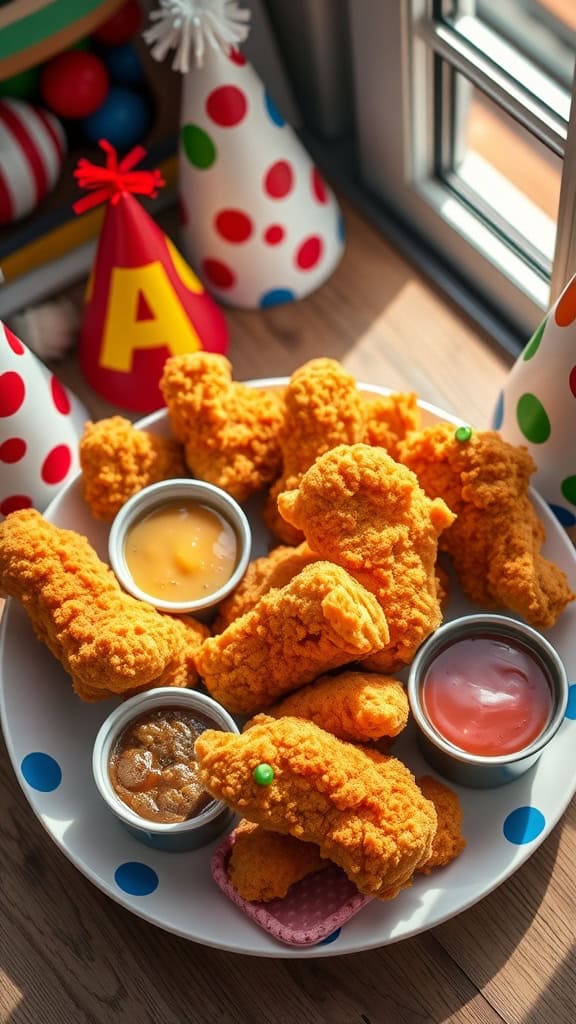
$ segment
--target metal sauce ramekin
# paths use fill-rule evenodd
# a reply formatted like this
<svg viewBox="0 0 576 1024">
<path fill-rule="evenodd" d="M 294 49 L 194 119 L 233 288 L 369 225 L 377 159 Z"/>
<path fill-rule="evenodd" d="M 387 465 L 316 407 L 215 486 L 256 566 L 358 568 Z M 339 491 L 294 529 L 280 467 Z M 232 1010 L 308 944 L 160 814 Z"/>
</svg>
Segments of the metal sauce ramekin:
<svg viewBox="0 0 576 1024">
<path fill-rule="evenodd" d="M 131 721 L 154 708 L 179 706 L 197 711 L 213 723 L 213 728 L 238 734 L 239 730 L 235 722 L 225 709 L 210 697 L 196 691 L 174 687 L 159 687 L 128 699 L 112 711 L 100 727 L 94 744 L 92 763 L 94 780 L 102 797 L 109 808 L 135 838 L 149 846 L 166 851 L 177 852 L 199 848 L 209 843 L 231 825 L 235 815 L 222 801 L 212 800 L 198 815 L 183 822 L 171 823 L 159 823 L 143 818 L 133 811 L 123 802 L 114 789 L 109 774 L 109 760 L 116 741 Z"/>
<path fill-rule="evenodd" d="M 526 624 L 505 616 L 493 614 L 477 614 L 456 619 L 441 626 L 419 649 L 410 667 L 407 688 L 409 702 L 418 730 L 418 739 L 423 754 L 431 766 L 446 778 L 460 785 L 477 788 L 496 787 L 513 781 L 534 765 L 559 728 L 565 716 L 568 698 L 568 682 L 562 661 L 551 643 L 534 629 Z M 526 746 L 515 752 L 497 756 L 486 756 L 468 753 L 445 738 L 427 716 L 422 699 L 422 687 L 428 670 L 440 652 L 457 641 L 480 636 L 497 638 L 515 643 L 526 650 L 537 662 L 547 678 L 552 696 L 552 709 L 548 721 L 537 737 Z"/>
<path fill-rule="evenodd" d="M 208 619 L 221 601 L 232 592 L 242 578 L 250 560 L 252 539 L 250 526 L 244 511 L 236 501 L 223 490 L 209 483 L 194 479 L 178 478 L 153 484 L 143 489 L 127 501 L 117 513 L 112 523 L 109 536 L 108 549 L 110 564 L 120 584 L 131 595 L 154 606 L 160 611 L 175 614 L 190 614 L 199 619 Z M 232 575 L 219 589 L 199 599 L 179 602 L 161 599 L 142 590 L 135 582 L 126 562 L 125 545 L 128 530 L 140 518 L 154 509 L 174 502 L 180 499 L 194 501 L 221 514 L 235 530 L 238 546 L 238 558 Z"/>
</svg>

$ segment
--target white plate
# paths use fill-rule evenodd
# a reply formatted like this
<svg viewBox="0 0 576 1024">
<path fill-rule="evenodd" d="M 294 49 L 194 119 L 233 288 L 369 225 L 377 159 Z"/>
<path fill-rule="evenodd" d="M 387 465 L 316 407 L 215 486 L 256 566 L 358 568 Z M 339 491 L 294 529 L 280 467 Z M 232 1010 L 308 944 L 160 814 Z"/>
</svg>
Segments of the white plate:
<svg viewBox="0 0 576 1024">
<path fill-rule="evenodd" d="M 214 846 L 190 853 L 172 854 L 153 851 L 132 838 L 103 805 L 91 776 L 91 750 L 98 727 L 115 702 L 84 704 L 74 694 L 67 675 L 36 638 L 20 605 L 11 600 L 4 611 L 0 641 L 1 716 L 5 738 L 15 772 L 35 814 L 62 851 L 92 882 L 120 904 L 159 927 L 208 946 L 259 956 L 302 958 L 339 955 L 396 942 L 438 925 L 474 904 L 509 877 L 535 850 L 561 817 L 576 789 L 576 686 L 572 687 L 568 716 L 538 764 L 520 780 L 493 791 L 458 790 L 464 809 L 465 852 L 451 865 L 417 881 L 392 902 L 372 902 L 325 944 L 299 950 L 279 944 L 246 918 L 211 881 L 209 863 Z M 93 520 L 82 499 L 78 479 L 65 488 L 46 512 L 46 517 L 61 526 L 86 534 L 101 556 L 106 559 L 107 528 Z M 576 589 L 576 552 L 542 499 L 533 495 L 548 534 L 544 552 L 567 572 L 572 588 Z M 563 657 L 570 681 L 576 679 L 576 605 L 571 605 L 547 635 Z M 395 749 L 417 775 L 429 770 L 416 748 L 412 731 L 408 728 Z M 254 556 L 265 552 L 269 540 L 251 509 L 255 537 Z M 138 425 L 168 433 L 165 413 L 155 413 Z M 446 618 L 471 611 L 471 606 L 455 592 Z M 455 418 L 423 403 L 425 420 Z M 127 882 L 144 890 L 158 880 L 152 892 L 131 895 L 120 886 Z M 62 775 L 58 786 L 48 791 L 38 790 L 26 778 L 46 786 L 58 782 L 58 767 Z M 387 393 L 386 389 L 360 385 L 364 392 Z M 47 755 L 57 764 L 32 758 L 31 754 Z M 281 385 L 284 379 L 252 383 Z M 52 779 L 41 769 L 52 764 Z M 31 774 L 40 765 L 39 781 Z"/>
</svg>

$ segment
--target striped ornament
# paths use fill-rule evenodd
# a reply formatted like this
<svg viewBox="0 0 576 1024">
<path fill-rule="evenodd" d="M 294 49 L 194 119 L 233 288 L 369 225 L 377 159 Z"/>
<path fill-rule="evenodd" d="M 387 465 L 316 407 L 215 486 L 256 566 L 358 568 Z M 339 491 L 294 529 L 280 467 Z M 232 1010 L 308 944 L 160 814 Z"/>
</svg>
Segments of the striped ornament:
<svg viewBox="0 0 576 1024">
<path fill-rule="evenodd" d="M 55 184 L 61 171 L 66 152 L 66 137 L 61 124 L 53 114 L 39 107 L 18 99 L 6 98 L 0 101 L 0 225 L 10 224 L 31 212 L 45 197 Z"/>
</svg>

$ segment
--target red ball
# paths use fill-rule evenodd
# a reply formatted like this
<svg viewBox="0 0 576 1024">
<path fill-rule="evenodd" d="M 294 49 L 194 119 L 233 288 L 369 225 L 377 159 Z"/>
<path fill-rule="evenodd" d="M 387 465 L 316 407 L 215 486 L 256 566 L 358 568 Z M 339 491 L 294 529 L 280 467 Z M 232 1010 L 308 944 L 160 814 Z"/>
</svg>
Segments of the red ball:
<svg viewBox="0 0 576 1024">
<path fill-rule="evenodd" d="M 60 54 L 47 63 L 41 74 L 40 89 L 43 100 L 47 107 L 61 117 L 73 119 L 87 117 L 96 111 L 105 100 L 109 89 L 109 76 L 105 64 L 101 59 L 86 51 L 72 50 Z"/>
<path fill-rule="evenodd" d="M 99 26 L 92 34 L 92 38 L 107 46 L 116 46 L 130 40 L 139 31 L 142 21 L 142 12 L 137 0 L 128 0 L 108 19 Z"/>
</svg>

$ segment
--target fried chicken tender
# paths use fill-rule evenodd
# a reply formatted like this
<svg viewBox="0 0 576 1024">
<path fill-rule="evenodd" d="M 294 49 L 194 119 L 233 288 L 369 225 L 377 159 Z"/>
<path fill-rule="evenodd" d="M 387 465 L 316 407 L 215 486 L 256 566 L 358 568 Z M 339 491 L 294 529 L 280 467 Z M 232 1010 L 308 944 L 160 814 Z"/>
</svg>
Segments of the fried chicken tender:
<svg viewBox="0 0 576 1024">
<path fill-rule="evenodd" d="M 48 522 L 35 509 L 12 512 L 0 525 L 0 591 L 19 600 L 30 619 L 35 633 L 70 675 L 75 692 L 84 700 L 91 701 L 165 685 L 192 686 L 196 681 L 195 657 L 209 630 L 189 617 L 181 620 L 160 613 L 149 604 L 137 600 L 123 592 L 109 567 L 101 561 L 85 537 L 73 531 L 60 528 Z"/>
<path fill-rule="evenodd" d="M 437 830 L 432 843 L 432 849 L 429 859 L 417 869 L 419 873 L 428 874 L 435 868 L 446 866 L 462 852 L 466 845 L 466 841 L 463 836 L 461 830 L 463 811 L 457 794 L 445 784 L 434 778 L 426 775 L 417 779 L 417 783 L 424 796 L 434 804 L 438 818 Z"/>
<path fill-rule="evenodd" d="M 360 743 L 398 735 L 406 726 L 409 713 L 408 700 L 402 683 L 388 677 L 366 672 L 346 671 L 340 674 L 320 676 L 310 684 L 298 690 L 278 703 L 266 708 L 266 716 L 277 718 L 285 716 L 301 718 L 312 721 L 326 731 L 343 740 Z M 246 724 L 245 728 L 249 728 L 260 720 L 258 716 Z"/>
<path fill-rule="evenodd" d="M 341 568 L 328 562 L 318 561 L 306 567 L 283 588 L 271 590 L 247 613 L 234 621 L 220 635 L 206 639 L 200 649 L 196 662 L 199 673 L 211 696 L 233 713 L 254 714 L 285 694 L 309 682 L 320 674 L 355 660 L 381 648 L 387 643 L 389 634 L 385 616 L 374 597 Z"/>
<path fill-rule="evenodd" d="M 574 596 L 561 569 L 543 557 L 541 551 L 546 532 L 528 496 L 530 478 L 536 467 L 526 447 L 510 445 L 493 431 L 474 431 L 469 441 L 463 443 L 456 440 L 454 425 L 439 424 L 408 437 L 402 446 L 402 459 L 417 475 L 423 488 L 431 498 L 442 498 L 456 515 L 456 520 L 441 537 L 440 546 L 450 554 L 463 591 L 472 601 L 487 606 L 502 606 L 518 614 L 535 628 L 550 628 Z"/>
<path fill-rule="evenodd" d="M 442 499 L 430 500 L 411 471 L 393 460 L 382 448 L 357 444 L 350 446 L 339 446 L 319 457 L 302 478 L 297 489 L 284 492 L 278 498 L 279 509 L 284 518 L 303 531 L 310 548 L 321 557 L 342 566 L 375 595 L 385 613 L 390 632 L 390 641 L 380 652 L 363 660 L 364 666 L 380 672 L 390 672 L 409 662 L 424 639 L 438 627 L 442 618 L 435 571 L 439 535 L 453 522 L 454 516 Z"/>
<path fill-rule="evenodd" d="M 256 559 L 250 563 L 242 580 L 230 596 L 221 603 L 212 625 L 212 634 L 221 633 L 232 622 L 255 606 L 259 599 L 273 588 L 279 588 L 285 585 L 307 565 L 319 559 L 312 553 L 306 544 L 302 544 L 296 547 L 282 545 L 275 548 L 266 555 Z"/>
<path fill-rule="evenodd" d="M 228 873 L 230 880 L 240 896 L 249 901 L 268 902 L 285 896 L 292 885 L 306 876 L 329 866 L 331 862 L 321 856 L 319 848 L 316 844 L 303 842 L 290 835 L 271 831 L 243 818 L 234 831 L 234 842 L 228 863 Z"/>
<path fill-rule="evenodd" d="M 82 472 L 81 483 L 83 496 L 96 519 L 110 521 L 126 501 L 144 487 L 162 480 L 188 476 L 181 447 L 175 440 L 164 438 L 134 427 L 131 421 L 121 416 L 115 416 L 86 424 L 79 444 L 79 459 Z"/>
<path fill-rule="evenodd" d="M 282 391 L 253 388 L 232 380 L 232 366 L 224 356 L 200 351 L 192 353 L 171 356 L 165 362 L 159 386 L 166 403 L 174 437 L 184 445 L 187 466 L 194 476 L 221 487 L 240 502 L 272 482 L 280 474 L 281 458 L 278 434 L 282 419 L 283 398 Z"/>
<path fill-rule="evenodd" d="M 283 419 L 279 434 L 279 440 L 282 456 L 282 474 L 272 487 L 263 510 L 263 521 L 278 539 L 289 544 L 297 544 L 302 541 L 302 534 L 283 519 L 277 510 L 277 497 L 282 491 L 296 487 L 302 475 L 320 454 L 340 444 L 348 444 L 362 440 L 364 425 L 361 396 L 357 389 L 355 379 L 335 360 L 328 358 L 318 358 L 306 362 L 294 372 L 285 391 Z"/>
<path fill-rule="evenodd" d="M 392 458 L 398 459 L 399 444 L 409 432 L 420 429 L 421 416 L 416 393 L 394 392 L 386 396 L 378 396 L 365 400 L 363 407 L 365 425 L 363 437 L 359 439 L 370 445 L 383 447 Z"/>
<path fill-rule="evenodd" d="M 259 825 L 318 845 L 321 854 L 340 866 L 361 892 L 383 899 L 391 899 L 411 883 L 413 874 L 430 856 L 438 819 L 432 802 L 423 797 L 408 768 L 392 756 L 378 766 L 362 749 L 344 742 L 304 719 L 287 717 L 262 721 L 239 736 L 216 730 L 205 730 L 194 744 L 201 780 L 211 794 Z M 263 762 L 271 766 L 275 775 L 269 786 L 258 785 L 253 776 L 254 768 Z"/>
</svg>

